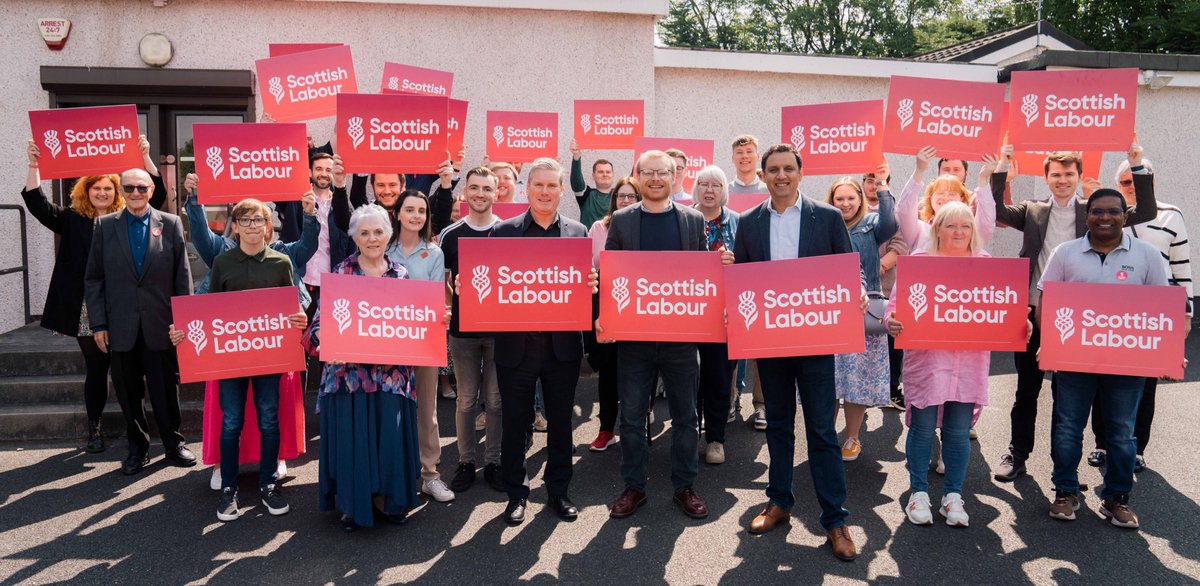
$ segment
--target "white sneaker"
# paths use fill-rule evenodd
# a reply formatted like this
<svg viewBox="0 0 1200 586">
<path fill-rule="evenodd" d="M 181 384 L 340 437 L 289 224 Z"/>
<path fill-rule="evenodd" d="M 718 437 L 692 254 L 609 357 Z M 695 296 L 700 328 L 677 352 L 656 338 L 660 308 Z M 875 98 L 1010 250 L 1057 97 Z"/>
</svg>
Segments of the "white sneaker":
<svg viewBox="0 0 1200 586">
<path fill-rule="evenodd" d="M 440 479 L 428 481 L 423 483 L 421 489 L 422 492 L 430 496 L 437 502 L 449 502 L 455 500 L 455 493 Z"/>
<path fill-rule="evenodd" d="M 278 481 L 286 477 L 288 472 L 288 468 L 285 460 L 280 459 L 278 461 L 275 479 Z"/>
<path fill-rule="evenodd" d="M 945 517 L 947 526 L 967 527 L 969 524 L 969 517 L 964 508 L 964 503 L 960 494 L 956 493 L 951 493 L 944 496 L 941 502 L 941 506 L 938 513 Z"/>
<path fill-rule="evenodd" d="M 905 511 L 910 522 L 916 525 L 931 525 L 933 521 L 931 509 L 931 504 L 927 492 L 914 492 L 910 497 Z"/>
<path fill-rule="evenodd" d="M 978 434 L 975 427 L 971 427 L 969 431 L 969 439 L 972 440 L 978 440 Z"/>
<path fill-rule="evenodd" d="M 936 473 L 940 475 L 945 475 L 945 466 L 944 459 L 939 453 L 939 459 L 937 465 L 935 469 Z"/>
<path fill-rule="evenodd" d="M 212 467 L 212 474 L 210 478 L 210 490 L 219 491 L 222 489 L 222 482 L 220 470 L 220 466 L 218 465 Z"/>
</svg>

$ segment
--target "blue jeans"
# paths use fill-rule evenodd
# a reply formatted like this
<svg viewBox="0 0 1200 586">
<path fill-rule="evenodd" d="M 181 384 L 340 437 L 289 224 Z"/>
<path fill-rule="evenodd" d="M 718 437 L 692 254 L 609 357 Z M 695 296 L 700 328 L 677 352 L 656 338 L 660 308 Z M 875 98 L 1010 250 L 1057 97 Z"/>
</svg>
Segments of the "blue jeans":
<svg viewBox="0 0 1200 586">
<path fill-rule="evenodd" d="M 647 438 L 647 414 L 660 372 L 663 378 L 672 422 L 671 479 L 675 493 L 692 487 L 699 470 L 698 444 L 699 440 L 696 406 L 699 361 L 696 343 L 619 342 L 618 347 L 618 390 L 620 406 L 620 422 L 621 474 L 626 487 L 645 492 L 648 473 L 649 448 Z"/>
<path fill-rule="evenodd" d="M 826 532 L 844 525 L 849 512 L 843 506 L 847 497 L 846 481 L 840 447 L 834 425 L 837 406 L 834 378 L 834 358 L 830 355 L 817 356 L 758 359 L 759 381 L 764 397 L 767 428 L 765 432 L 769 455 L 769 479 L 766 495 L 773 504 L 788 512 L 795 504 L 792 485 L 795 444 L 795 418 L 797 406 L 797 387 L 802 405 L 810 470 L 822 513 L 820 521 Z"/>
<path fill-rule="evenodd" d="M 970 443 L 969 434 L 975 403 L 947 402 L 942 405 L 935 405 L 918 409 L 910 405 L 911 421 L 906 442 L 906 454 L 912 492 L 928 492 L 927 477 L 931 459 L 932 440 L 937 424 L 939 407 L 942 413 L 942 454 L 945 464 L 944 495 L 955 493 L 961 494 L 968 467 L 970 455 Z"/>
<path fill-rule="evenodd" d="M 739 393 L 745 389 L 746 385 L 745 380 L 748 360 L 743 359 L 737 361 L 736 376 L 736 387 Z"/>
<path fill-rule="evenodd" d="M 1136 450 L 1134 431 L 1136 417 L 1144 386 L 1144 377 L 1070 372 L 1057 372 L 1057 393 L 1054 404 L 1057 426 L 1052 436 L 1051 453 L 1053 464 L 1052 480 L 1057 493 L 1078 493 L 1078 465 L 1082 455 L 1083 433 L 1095 398 L 1100 402 L 1105 423 L 1107 454 L 1101 498 L 1124 501 L 1132 489 Z"/>
<path fill-rule="evenodd" d="M 248 388 L 253 385 L 253 397 L 260 435 L 260 460 L 259 483 L 260 489 L 274 483 L 280 444 L 279 421 L 278 417 L 280 374 L 256 376 L 218 380 L 219 400 L 223 415 L 220 443 L 220 464 L 222 488 L 236 488 L 239 468 L 240 436 L 243 427 Z"/>
</svg>

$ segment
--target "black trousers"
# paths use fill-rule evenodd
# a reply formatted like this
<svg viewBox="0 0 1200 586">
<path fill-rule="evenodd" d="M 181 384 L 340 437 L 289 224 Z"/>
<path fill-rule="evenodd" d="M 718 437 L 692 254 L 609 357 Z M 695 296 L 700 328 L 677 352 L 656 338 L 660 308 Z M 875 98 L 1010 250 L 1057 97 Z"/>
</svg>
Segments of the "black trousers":
<svg viewBox="0 0 1200 586">
<path fill-rule="evenodd" d="M 1135 420 L 1134 434 L 1137 444 L 1136 455 L 1144 455 L 1145 448 L 1148 444 L 1154 415 L 1156 390 L 1158 379 L 1147 377 Z M 1096 449 L 1107 449 L 1106 442 L 1106 429 L 1099 395 L 1097 396 L 1092 408 L 1092 429 L 1096 439 L 1095 443 Z"/>
<path fill-rule="evenodd" d="M 588 363 L 597 374 L 598 381 L 599 423 L 601 432 L 614 432 L 619 409 L 619 401 L 617 371 L 617 347 L 616 343 L 600 344 L 594 340 L 594 333 L 588 331 L 585 335 L 585 340 L 588 350 Z"/>
<path fill-rule="evenodd" d="M 516 367 L 495 366 L 502 405 L 502 427 L 501 462 L 502 474 L 510 499 L 526 498 L 529 494 L 525 464 L 525 440 L 534 420 L 534 395 L 537 382 L 541 383 L 544 411 L 548 423 L 547 438 L 547 463 L 542 477 L 550 496 L 566 496 L 572 475 L 572 420 L 575 392 L 579 377 L 581 360 L 562 361 L 555 358 L 552 337 L 549 333 L 526 333 L 525 355 Z"/>
<path fill-rule="evenodd" d="M 89 423 L 94 426 L 100 423 L 108 398 L 108 384 L 111 360 L 110 355 L 100 350 L 92 336 L 77 336 L 76 340 L 84 357 L 86 373 L 84 387 L 84 400 Z"/>
<path fill-rule="evenodd" d="M 126 422 L 129 454 L 141 456 L 148 452 L 150 439 L 149 426 L 143 404 L 143 399 L 147 394 L 150 400 L 160 437 L 166 449 L 171 450 L 186 441 L 180 432 L 181 418 L 176 377 L 177 367 L 174 349 L 156 351 L 147 348 L 141 332 L 130 351 L 124 352 L 111 352 L 112 372 L 116 394 Z"/>
<path fill-rule="evenodd" d="M 733 375 L 736 370 L 736 361 L 730 361 L 728 357 L 728 346 L 724 343 L 697 343 L 699 358 L 699 377 L 697 401 L 697 414 L 703 417 L 705 442 L 725 443 L 725 431 L 731 400 L 729 390 L 732 384 Z"/>
<path fill-rule="evenodd" d="M 887 336 L 889 357 L 890 375 L 890 395 L 892 399 L 897 399 L 902 397 L 902 392 L 900 387 L 903 365 L 903 350 L 895 348 L 895 340 L 891 335 Z"/>
<path fill-rule="evenodd" d="M 1009 448 L 1015 459 L 1026 460 L 1033 449 L 1037 415 L 1037 404 L 1044 378 L 1044 373 L 1040 368 L 1037 361 L 1037 353 L 1040 348 L 1040 326 L 1034 319 L 1033 330 L 1025 352 L 1014 353 L 1014 360 L 1017 372 L 1017 386 L 1014 403 L 1011 412 L 1011 438 Z"/>
</svg>

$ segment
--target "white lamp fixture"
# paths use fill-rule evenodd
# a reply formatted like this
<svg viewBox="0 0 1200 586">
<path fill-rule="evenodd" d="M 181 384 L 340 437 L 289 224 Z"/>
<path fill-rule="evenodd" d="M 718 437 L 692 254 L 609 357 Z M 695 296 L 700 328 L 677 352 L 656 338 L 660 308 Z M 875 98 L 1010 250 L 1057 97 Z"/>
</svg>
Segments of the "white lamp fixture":
<svg viewBox="0 0 1200 586">
<path fill-rule="evenodd" d="M 155 67 L 160 67 L 164 66 L 170 62 L 173 56 L 173 47 L 169 39 L 164 35 L 160 33 L 148 33 L 139 40 L 139 54 L 142 61 L 147 65 Z"/>
<path fill-rule="evenodd" d="M 1174 79 L 1173 75 L 1159 73 L 1157 70 L 1150 69 L 1142 71 L 1142 76 L 1145 84 L 1148 85 L 1151 90 L 1157 90 L 1162 88 L 1169 84 Z"/>
</svg>

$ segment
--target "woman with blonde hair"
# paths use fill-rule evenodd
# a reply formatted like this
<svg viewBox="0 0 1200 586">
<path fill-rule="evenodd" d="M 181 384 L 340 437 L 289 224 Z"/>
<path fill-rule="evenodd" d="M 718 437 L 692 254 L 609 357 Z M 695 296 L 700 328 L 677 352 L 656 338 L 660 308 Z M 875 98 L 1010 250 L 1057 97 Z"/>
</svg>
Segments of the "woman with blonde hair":
<svg viewBox="0 0 1200 586">
<path fill-rule="evenodd" d="M 888 405 L 890 398 L 890 375 L 887 338 L 885 333 L 867 333 L 865 352 L 835 355 L 835 385 L 837 396 L 842 402 L 846 420 L 846 439 L 841 447 L 843 461 L 857 460 L 862 450 L 860 434 L 867 407 Z M 880 292 L 880 247 L 891 239 L 898 229 L 893 212 L 894 200 L 885 181 L 877 186 L 878 212 L 869 211 L 862 186 L 852 177 L 842 177 L 830 187 L 825 202 L 840 210 L 849 233 L 852 245 L 858 256 L 868 292 Z M 882 167 L 875 173 L 879 177 L 886 177 L 886 168 Z"/>
<path fill-rule="evenodd" d="M 984 155 L 977 188 L 973 194 L 964 186 L 963 182 L 953 175 L 942 175 L 937 177 L 926 186 L 924 182 L 924 174 L 937 157 L 937 150 L 927 145 L 917 153 L 915 169 L 896 203 L 896 216 L 900 231 L 911 250 L 920 250 L 927 247 L 930 237 L 930 223 L 940 208 L 950 202 L 960 202 L 974 208 L 975 212 L 978 235 L 983 246 L 987 246 L 995 229 L 996 209 L 990 186 L 990 177 L 998 162 L 997 158 L 991 155 Z"/>
<path fill-rule="evenodd" d="M 95 224 L 98 217 L 125 209 L 125 201 L 120 192 L 120 177 L 116 174 L 82 176 L 74 183 L 66 206 L 51 203 L 42 190 L 39 164 L 40 151 L 31 138 L 27 144 L 28 166 L 27 182 L 21 194 L 31 215 L 61 238 L 44 305 L 41 326 L 62 335 L 75 338 L 84 357 L 85 365 L 84 399 L 88 420 L 88 440 L 84 448 L 88 453 L 98 453 L 106 449 L 101 429 L 101 420 L 107 401 L 110 357 L 95 344 L 84 300 L 84 276 Z M 139 140 L 146 169 L 150 174 L 155 187 L 151 205 L 160 206 L 166 191 L 156 168 L 148 155 L 149 144 L 143 135 Z"/>
<path fill-rule="evenodd" d="M 942 455 L 945 465 L 944 493 L 939 512 L 950 526 L 968 527 L 969 517 L 965 511 L 962 492 L 970 457 L 969 433 L 977 408 L 987 405 L 990 352 L 983 350 L 931 350 L 907 349 L 904 354 L 906 422 L 909 427 L 906 444 L 911 493 L 906 508 L 907 518 L 916 525 L 930 525 L 933 521 L 927 481 L 935 428 L 941 427 Z M 949 202 L 940 207 L 930 226 L 928 247 L 914 252 L 913 256 L 987 257 L 975 216 L 967 205 L 961 202 Z M 888 304 L 887 326 L 889 334 L 899 339 L 904 335 L 904 324 L 895 318 L 896 296 Z M 895 291 L 904 291 L 901 274 L 895 286 Z M 1032 333 L 1032 323 L 1027 323 L 1027 331 Z"/>
</svg>

